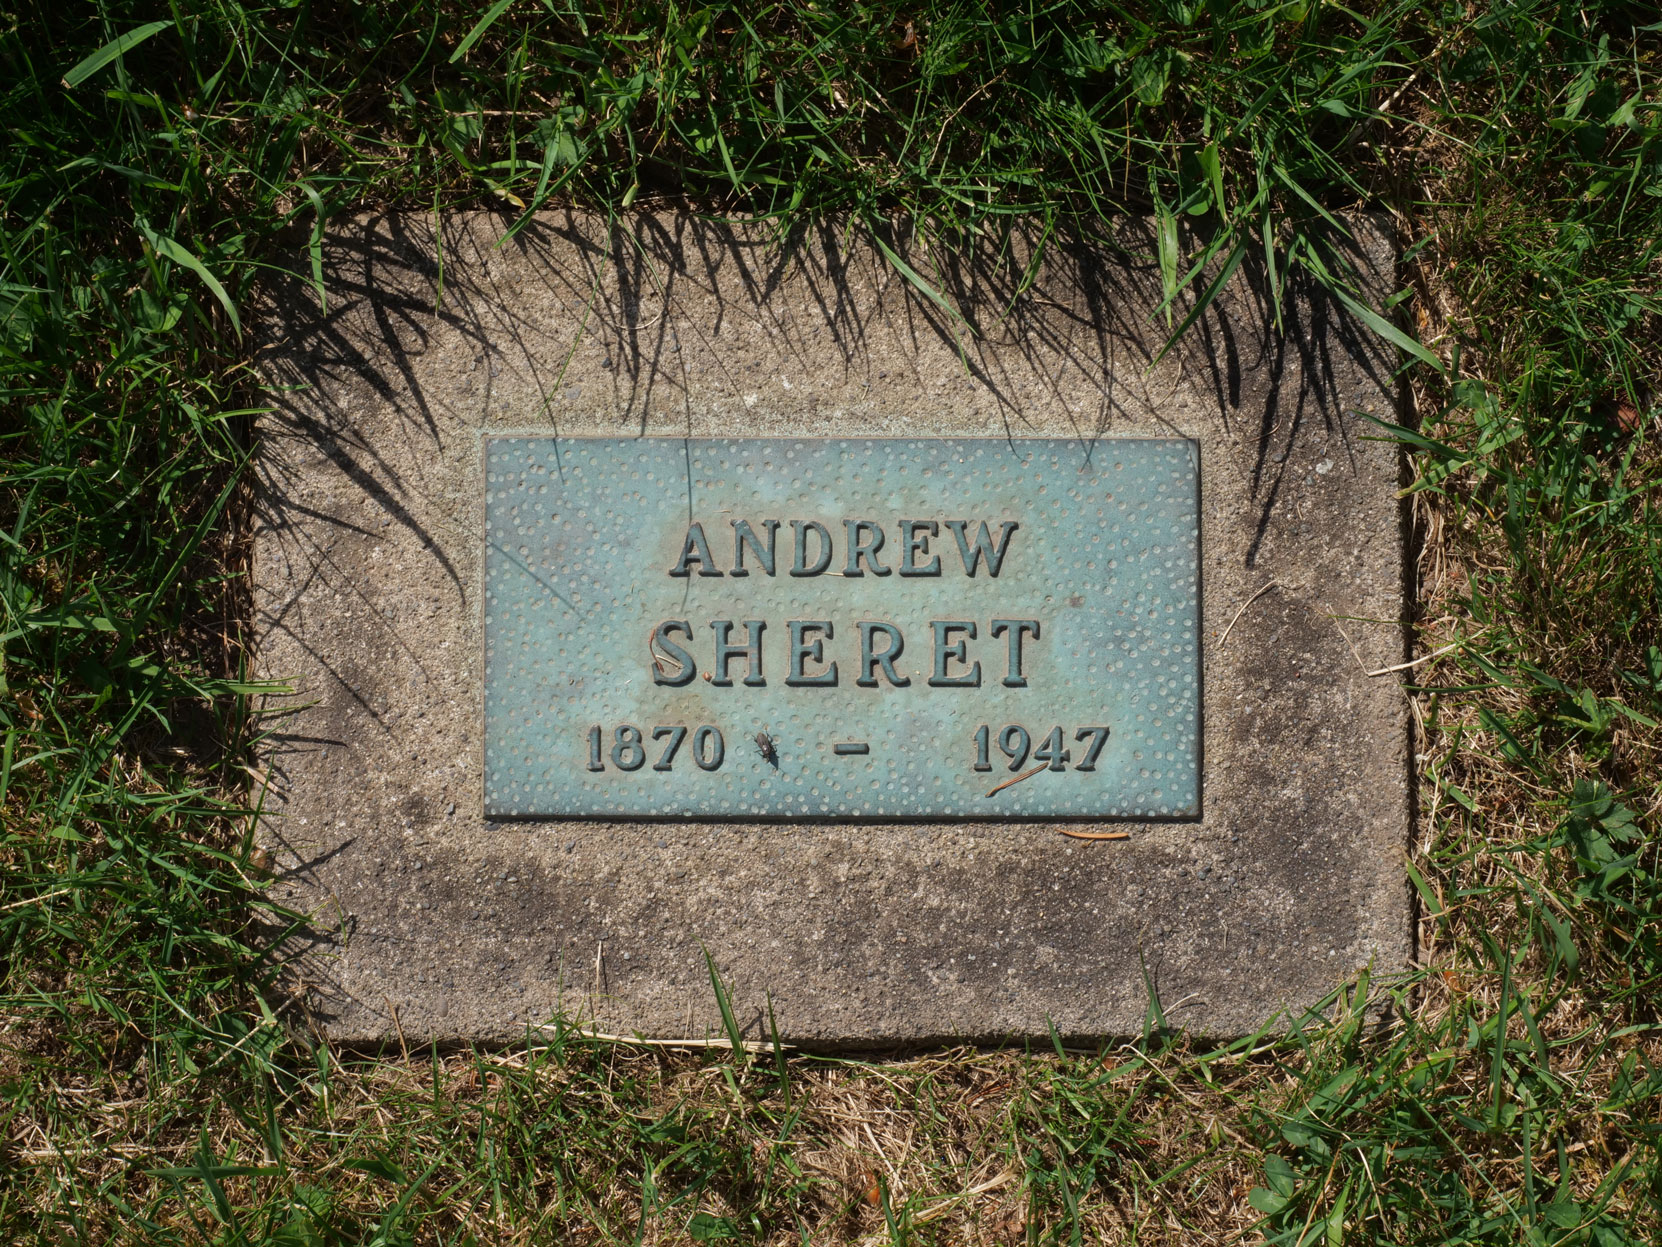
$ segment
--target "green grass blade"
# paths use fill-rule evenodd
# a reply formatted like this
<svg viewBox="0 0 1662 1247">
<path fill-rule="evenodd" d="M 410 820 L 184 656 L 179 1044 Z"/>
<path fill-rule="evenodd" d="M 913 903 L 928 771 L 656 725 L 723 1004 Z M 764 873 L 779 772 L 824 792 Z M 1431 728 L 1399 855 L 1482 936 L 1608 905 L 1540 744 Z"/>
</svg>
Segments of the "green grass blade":
<svg viewBox="0 0 1662 1247">
<path fill-rule="evenodd" d="M 1183 337 L 1194 323 L 1204 314 L 1238 268 L 1247 252 L 1245 238 L 1237 237 L 1220 269 L 1174 331 L 1169 336 L 1149 365 L 1150 369 L 1158 365 Z"/>
<path fill-rule="evenodd" d="M 956 305 L 927 281 L 892 248 L 887 244 L 874 228 L 867 232 L 884 257 L 919 293 L 946 313 L 957 324 L 973 335 L 973 331 Z"/>
<path fill-rule="evenodd" d="M 498 0 L 485 13 L 458 44 L 448 59 L 450 64 L 454 64 L 462 59 L 478 40 L 507 10 L 514 0 Z"/>
<path fill-rule="evenodd" d="M 230 320 L 236 334 L 240 339 L 241 331 L 240 321 L 234 303 L 221 283 L 200 259 L 172 238 L 151 228 L 143 218 L 138 218 L 136 222 L 137 228 L 157 253 L 181 265 L 200 279 L 218 301 Z"/>
<path fill-rule="evenodd" d="M 320 308 L 326 315 L 328 306 L 323 267 L 322 243 L 327 214 L 324 203 L 319 193 L 308 181 L 300 180 L 296 184 L 309 199 L 315 214 L 313 227 L 308 245 L 314 288 L 318 296 Z"/>
<path fill-rule="evenodd" d="M 1313 274 L 1323 288 L 1359 320 L 1400 350 L 1431 368 L 1436 375 L 1445 375 L 1445 367 L 1439 357 L 1389 320 L 1356 298 L 1332 272 L 1308 239 L 1297 250 L 1298 257 Z"/>
<path fill-rule="evenodd" d="M 161 31 L 175 25 L 173 19 L 152 21 L 127 32 L 106 44 L 76 64 L 63 75 L 61 82 L 65 88 L 74 89 L 105 66 Z"/>
<path fill-rule="evenodd" d="M 708 949 L 703 948 L 711 985 L 717 1002 L 726 1036 L 731 1046 L 734 1062 L 742 1062 L 746 1050 L 741 1032 L 732 1006 L 730 996 Z"/>
</svg>

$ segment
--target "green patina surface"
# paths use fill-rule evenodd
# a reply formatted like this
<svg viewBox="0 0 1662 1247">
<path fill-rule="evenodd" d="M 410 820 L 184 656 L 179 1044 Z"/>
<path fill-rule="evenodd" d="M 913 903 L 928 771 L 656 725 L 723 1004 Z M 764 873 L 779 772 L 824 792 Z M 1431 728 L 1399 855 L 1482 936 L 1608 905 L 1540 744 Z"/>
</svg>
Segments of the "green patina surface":
<svg viewBox="0 0 1662 1247">
<path fill-rule="evenodd" d="M 1200 726 L 1198 453 L 1182 439 L 595 439 L 500 437 L 487 440 L 485 633 L 486 813 L 491 816 L 814 818 L 1185 818 L 1200 814 Z"/>
</svg>

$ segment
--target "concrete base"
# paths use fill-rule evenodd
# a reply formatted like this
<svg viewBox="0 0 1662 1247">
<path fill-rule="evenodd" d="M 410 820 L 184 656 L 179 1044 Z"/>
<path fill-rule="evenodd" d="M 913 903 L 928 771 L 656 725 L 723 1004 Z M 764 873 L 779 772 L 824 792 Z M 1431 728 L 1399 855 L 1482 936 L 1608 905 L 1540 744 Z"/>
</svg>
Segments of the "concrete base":
<svg viewBox="0 0 1662 1247">
<path fill-rule="evenodd" d="M 1178 349 L 1151 367 L 1166 330 L 1157 274 L 1096 250 L 1056 246 L 1026 289 L 1022 253 L 940 268 L 905 240 L 889 240 L 957 304 L 949 314 L 838 227 L 789 241 L 669 214 L 630 217 L 609 234 L 602 220 L 546 213 L 509 239 L 506 217 L 474 215 L 374 217 L 337 227 L 326 242 L 326 308 L 307 279 L 273 286 L 260 323 L 271 413 L 262 420 L 256 590 L 261 673 L 297 687 L 268 743 L 265 838 L 279 853 L 278 897 L 314 919 L 293 968 L 312 1016 L 340 1041 L 508 1038 L 561 1009 L 615 1031 L 693 1037 L 720 1032 L 703 950 L 729 979 L 747 1032 L 760 1037 L 768 998 L 788 1040 L 826 1046 L 1138 1033 L 1153 983 L 1171 1024 L 1216 1037 L 1253 1031 L 1276 1011 L 1308 1007 L 1362 965 L 1398 970 L 1410 955 L 1409 897 L 1401 865 L 1411 802 L 1406 703 L 1394 677 L 1364 674 L 1404 659 L 1404 548 L 1397 451 L 1363 415 L 1394 418 L 1390 353 L 1333 304 L 1294 283 L 1278 331 L 1250 260 Z M 1046 825 L 497 822 L 484 818 L 482 793 L 481 432 L 511 430 L 567 435 L 1189 436 L 1202 453 L 1204 813 L 1199 821 L 1130 825 L 1126 841 L 1077 841 Z M 1371 300 L 1390 290 L 1393 244 L 1365 223 L 1355 258 Z"/>
</svg>

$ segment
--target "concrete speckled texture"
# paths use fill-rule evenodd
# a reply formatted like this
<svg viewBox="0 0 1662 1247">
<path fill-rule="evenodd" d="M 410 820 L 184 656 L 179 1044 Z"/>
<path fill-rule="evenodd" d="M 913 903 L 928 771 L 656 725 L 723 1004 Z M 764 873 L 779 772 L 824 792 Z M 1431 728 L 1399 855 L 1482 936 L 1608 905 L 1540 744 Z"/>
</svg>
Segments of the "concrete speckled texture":
<svg viewBox="0 0 1662 1247">
<path fill-rule="evenodd" d="M 1280 333 L 1250 261 L 1182 344 L 1156 366 L 1158 274 L 1087 247 L 1055 246 L 1025 291 L 1021 251 L 936 265 L 903 237 L 890 240 L 964 309 L 957 322 L 836 225 L 789 240 L 674 214 L 632 216 L 611 230 L 594 218 L 544 213 L 506 242 L 506 219 L 483 213 L 431 218 L 382 216 L 338 226 L 325 241 L 325 308 L 305 279 L 272 285 L 259 327 L 271 413 L 262 419 L 255 577 L 261 673 L 295 685 L 263 758 L 272 781 L 261 833 L 278 854 L 277 896 L 313 916 L 291 971 L 307 1014 L 340 1042 L 508 1039 L 561 1008 L 613 1031 L 700 1037 L 721 1027 L 702 948 L 727 975 L 745 1028 L 760 1036 L 768 996 L 786 1038 L 821 1047 L 1137 1033 L 1146 1014 L 1145 965 L 1173 1024 L 1207 1035 L 1237 1034 L 1315 1002 L 1361 965 L 1400 969 L 1410 956 L 1409 897 L 1401 866 L 1410 802 L 1406 702 L 1394 678 L 1364 675 L 1404 659 L 1404 549 L 1397 452 L 1360 413 L 1392 418 L 1391 354 L 1324 298 L 1293 285 Z M 1202 450 L 1204 813 L 1200 821 L 1135 824 L 1124 843 L 1068 840 L 1047 825 L 494 822 L 482 816 L 481 433 L 507 430 L 582 435 L 1192 436 Z M 1369 299 L 1391 290 L 1392 240 L 1363 221 L 1356 255 Z"/>
</svg>

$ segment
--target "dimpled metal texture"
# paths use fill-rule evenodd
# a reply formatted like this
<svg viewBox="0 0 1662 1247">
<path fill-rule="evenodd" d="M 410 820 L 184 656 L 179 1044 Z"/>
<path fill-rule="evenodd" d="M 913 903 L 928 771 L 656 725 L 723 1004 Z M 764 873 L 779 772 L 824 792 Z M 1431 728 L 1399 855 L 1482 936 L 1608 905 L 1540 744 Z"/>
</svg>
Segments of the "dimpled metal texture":
<svg viewBox="0 0 1662 1247">
<path fill-rule="evenodd" d="M 605 439 L 524 437 L 486 439 L 485 810 L 488 817 L 821 820 L 1197 818 L 1201 799 L 1198 448 L 1184 439 Z M 804 660 L 803 673 L 839 672 L 836 687 L 788 687 L 791 620 L 828 621 L 821 663 Z M 875 687 L 860 687 L 862 621 L 886 621 L 904 637 L 894 687 L 878 667 Z M 746 685 L 748 655 L 733 656 L 725 687 L 715 671 L 715 620 L 731 620 L 730 644 L 745 645 L 748 621 L 761 621 L 761 686 Z M 824 574 L 792 577 L 793 520 L 820 522 L 833 537 L 833 557 Z M 968 537 L 1015 522 L 997 577 L 983 560 L 972 577 L 947 520 L 965 520 Z M 976 629 L 946 634 L 966 655 L 943 670 L 963 678 L 979 663 L 978 686 L 935 687 L 935 620 L 973 623 Z M 848 521 L 866 519 L 885 533 L 875 560 L 892 574 L 847 575 Z M 759 536 L 779 520 L 774 576 L 747 550 L 748 576 L 734 577 L 735 523 L 744 519 Z M 913 566 L 940 558 L 939 575 L 901 576 L 903 519 L 938 524 Z M 655 681 L 686 670 L 650 640 L 663 620 L 687 622 L 673 638 L 697 663 L 697 675 L 679 687 Z M 990 636 L 993 619 L 1039 620 L 1039 636 L 1023 638 L 1021 672 L 1010 671 L 1009 635 Z M 675 577 L 692 521 L 705 533 L 714 565 Z M 1109 729 L 1091 770 L 1080 768 L 1101 727 Z"/>
</svg>

